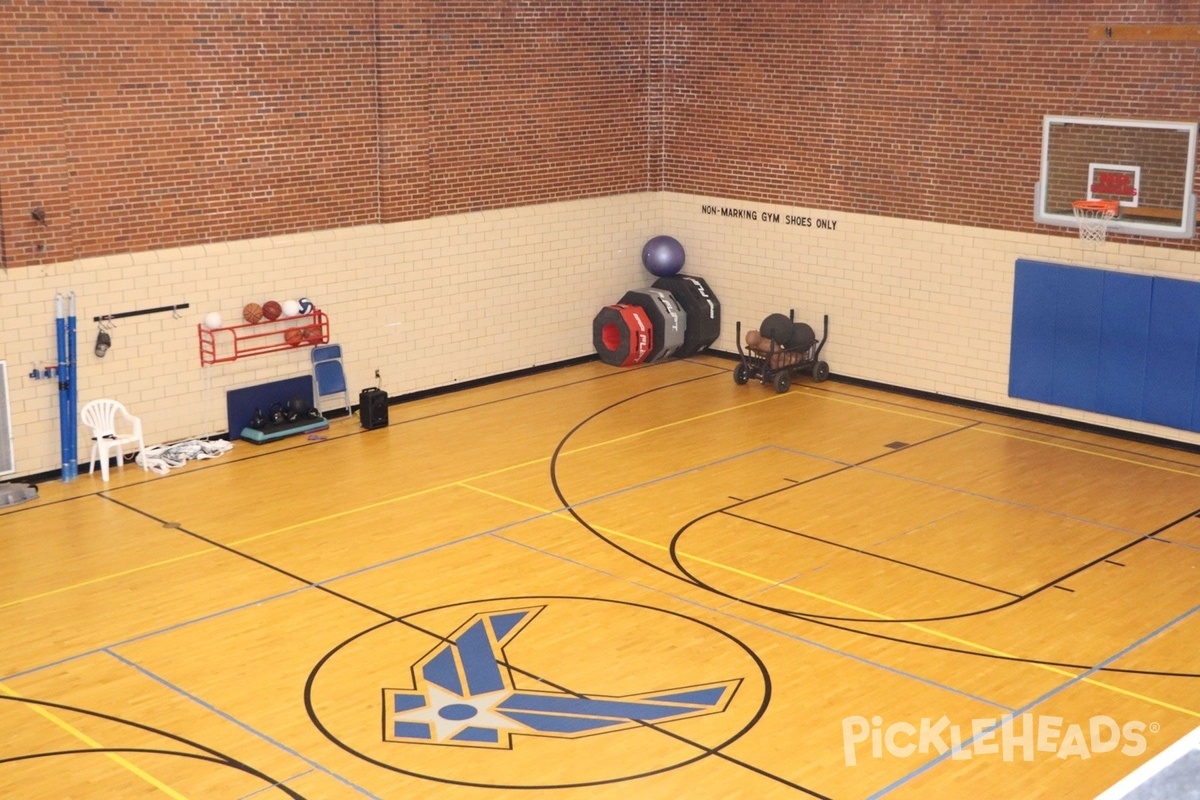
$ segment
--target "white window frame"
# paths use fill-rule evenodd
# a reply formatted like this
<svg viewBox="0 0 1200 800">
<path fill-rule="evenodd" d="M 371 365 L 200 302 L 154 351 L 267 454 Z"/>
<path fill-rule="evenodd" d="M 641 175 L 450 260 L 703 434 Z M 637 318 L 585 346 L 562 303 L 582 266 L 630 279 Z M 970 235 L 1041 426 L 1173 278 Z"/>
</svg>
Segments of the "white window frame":
<svg viewBox="0 0 1200 800">
<path fill-rule="evenodd" d="M 1196 198 L 1194 186 L 1197 128 L 1197 122 L 1175 122 L 1045 115 L 1043 121 L 1040 179 L 1035 185 L 1034 198 L 1034 218 L 1037 223 L 1065 227 L 1079 227 L 1073 212 L 1049 213 L 1045 207 L 1049 167 L 1049 145 L 1052 125 L 1075 124 L 1176 130 L 1188 134 L 1188 154 L 1185 179 L 1186 194 L 1180 224 L 1165 224 L 1117 218 L 1108 223 L 1108 232 L 1171 238 L 1193 238 L 1196 227 Z M 1091 178 L 1089 174 L 1089 196 Z"/>
</svg>

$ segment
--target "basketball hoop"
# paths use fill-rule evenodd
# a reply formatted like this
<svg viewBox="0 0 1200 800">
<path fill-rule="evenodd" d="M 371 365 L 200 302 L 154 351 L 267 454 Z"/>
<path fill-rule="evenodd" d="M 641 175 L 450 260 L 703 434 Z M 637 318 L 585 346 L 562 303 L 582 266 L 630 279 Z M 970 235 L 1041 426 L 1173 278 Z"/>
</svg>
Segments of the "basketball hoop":
<svg viewBox="0 0 1200 800">
<path fill-rule="evenodd" d="M 1074 214 L 1078 222 L 1080 240 L 1086 242 L 1101 243 L 1105 241 L 1109 222 L 1117 216 L 1120 207 L 1118 201 L 1102 200 L 1078 200 L 1073 203 Z"/>
</svg>

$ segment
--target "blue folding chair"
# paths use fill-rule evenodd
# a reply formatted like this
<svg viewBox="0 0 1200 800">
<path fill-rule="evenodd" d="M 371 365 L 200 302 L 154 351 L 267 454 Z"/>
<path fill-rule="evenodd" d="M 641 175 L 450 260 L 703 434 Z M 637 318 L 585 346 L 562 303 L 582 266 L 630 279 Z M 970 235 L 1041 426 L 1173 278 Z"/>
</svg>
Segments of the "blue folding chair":
<svg viewBox="0 0 1200 800">
<path fill-rule="evenodd" d="M 347 415 L 351 414 L 351 399 L 345 376 L 340 345 L 335 344 L 315 345 L 311 354 L 317 409 L 322 410 L 322 401 L 326 398 L 341 395 Z"/>
</svg>

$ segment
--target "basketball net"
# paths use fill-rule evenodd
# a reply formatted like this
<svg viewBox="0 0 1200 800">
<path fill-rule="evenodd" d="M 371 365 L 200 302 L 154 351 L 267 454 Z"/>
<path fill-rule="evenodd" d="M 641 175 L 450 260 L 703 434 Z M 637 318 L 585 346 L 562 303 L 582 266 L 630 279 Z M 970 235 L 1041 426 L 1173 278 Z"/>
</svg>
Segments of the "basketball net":
<svg viewBox="0 0 1200 800">
<path fill-rule="evenodd" d="M 1081 241 L 1091 243 L 1105 243 L 1109 222 L 1119 213 L 1119 202 L 1106 200 L 1080 200 L 1073 203 L 1074 214 L 1078 222 L 1079 236 Z"/>
</svg>

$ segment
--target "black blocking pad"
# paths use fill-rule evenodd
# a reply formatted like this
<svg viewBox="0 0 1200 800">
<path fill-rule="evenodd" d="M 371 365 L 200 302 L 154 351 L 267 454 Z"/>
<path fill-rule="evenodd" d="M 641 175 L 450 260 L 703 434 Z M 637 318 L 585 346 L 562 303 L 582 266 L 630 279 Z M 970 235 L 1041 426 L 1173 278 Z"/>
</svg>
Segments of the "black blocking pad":
<svg viewBox="0 0 1200 800">
<path fill-rule="evenodd" d="M 714 343 L 720 335 L 720 302 L 702 277 L 680 275 L 658 278 L 652 287 L 669 291 L 686 314 L 688 321 L 683 343 L 674 353 L 675 357 L 684 358 L 693 355 Z"/>
</svg>

